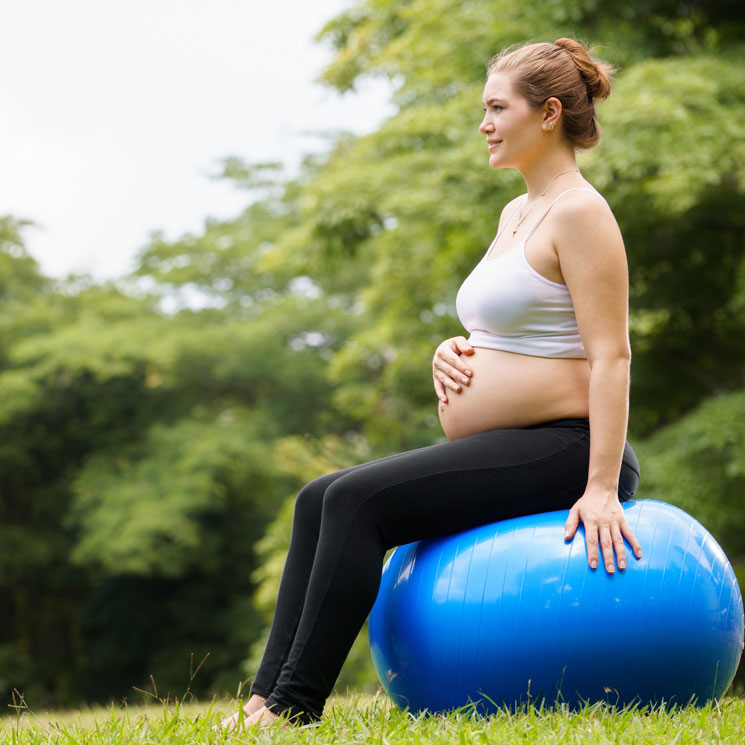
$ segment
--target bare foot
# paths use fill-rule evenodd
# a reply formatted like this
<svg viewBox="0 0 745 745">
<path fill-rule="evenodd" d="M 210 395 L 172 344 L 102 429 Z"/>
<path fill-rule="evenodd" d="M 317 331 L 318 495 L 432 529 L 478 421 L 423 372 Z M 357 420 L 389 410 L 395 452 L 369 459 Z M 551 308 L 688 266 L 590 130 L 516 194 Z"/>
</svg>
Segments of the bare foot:
<svg viewBox="0 0 745 745">
<path fill-rule="evenodd" d="M 231 716 L 222 720 L 219 729 L 233 730 L 238 726 L 239 718 L 243 719 L 244 725 L 248 718 L 264 707 L 265 697 L 253 694 L 243 708 L 243 714 L 237 712 Z"/>
<path fill-rule="evenodd" d="M 250 727 L 256 725 L 263 728 L 272 725 L 280 717 L 265 707 L 261 707 L 245 721 L 245 727 Z M 283 719 L 282 726 L 288 726 L 288 722 Z"/>
</svg>

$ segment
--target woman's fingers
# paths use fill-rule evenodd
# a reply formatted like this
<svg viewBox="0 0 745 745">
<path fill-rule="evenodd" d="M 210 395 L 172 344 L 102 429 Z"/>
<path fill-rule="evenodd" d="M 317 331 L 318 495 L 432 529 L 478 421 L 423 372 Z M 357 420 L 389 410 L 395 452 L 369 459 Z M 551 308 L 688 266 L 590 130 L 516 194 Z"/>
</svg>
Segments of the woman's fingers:
<svg viewBox="0 0 745 745">
<path fill-rule="evenodd" d="M 446 362 L 439 361 L 439 364 L 436 365 L 436 369 L 443 373 L 444 375 L 461 384 L 466 385 L 470 382 L 470 377 L 468 368 L 460 369 Z"/>
<path fill-rule="evenodd" d="M 615 573 L 615 567 L 614 546 L 611 528 L 611 523 L 606 522 L 601 523 L 598 531 L 600 548 L 606 570 L 610 574 Z"/>
<path fill-rule="evenodd" d="M 445 341 L 437 348 L 433 360 L 433 377 L 435 381 L 435 389 L 440 400 L 447 403 L 447 396 L 446 389 L 450 389 L 457 393 L 461 392 L 462 386 L 469 385 L 472 372 L 459 355 L 473 353 L 473 349 L 464 337 L 456 337 Z"/>
<path fill-rule="evenodd" d="M 638 560 L 642 558 L 642 547 L 624 517 L 624 519 L 620 524 L 620 529 L 623 536 L 628 542 Z"/>
<path fill-rule="evenodd" d="M 570 510 L 568 518 L 565 524 L 565 540 L 571 540 L 575 534 L 580 522 L 579 511 L 575 506 Z"/>
<path fill-rule="evenodd" d="M 434 377 L 441 382 L 444 386 L 453 390 L 454 391 L 459 393 L 462 389 L 461 385 L 455 380 L 450 376 L 438 369 L 434 370 Z"/>
<path fill-rule="evenodd" d="M 620 527 L 620 520 L 612 522 L 610 527 L 613 550 L 615 553 L 619 570 L 624 570 L 626 567 L 626 558 L 623 538 Z"/>
<path fill-rule="evenodd" d="M 625 554 L 619 528 L 612 516 L 602 515 L 598 517 L 584 516 L 583 521 L 585 531 L 589 566 L 594 569 L 599 566 L 599 559 L 602 558 L 606 571 L 612 575 L 615 571 L 616 564 L 614 553 L 619 557 L 619 568 L 625 568 Z M 620 544 L 615 540 L 616 533 L 620 539 Z"/>
<path fill-rule="evenodd" d="M 436 366 L 457 379 L 471 376 L 472 372 L 468 366 L 457 353 L 450 350 L 442 350 L 438 349 L 433 362 Z"/>
<path fill-rule="evenodd" d="M 583 520 L 585 531 L 585 536 L 588 558 L 588 564 L 593 569 L 597 568 L 598 564 L 598 531 L 596 522 L 584 519 Z"/>
<path fill-rule="evenodd" d="M 454 342 L 455 348 L 458 354 L 467 354 L 469 355 L 474 353 L 474 349 L 469 343 L 463 336 L 454 337 L 451 341 Z"/>
<path fill-rule="evenodd" d="M 612 542 L 610 539 L 610 532 L 606 525 L 604 531 L 602 522 L 598 518 L 597 513 L 587 510 L 583 510 L 577 507 L 576 512 L 577 519 L 582 522 L 584 527 L 588 564 L 592 569 L 597 569 L 599 561 L 599 548 L 602 552 L 606 569 L 608 569 L 607 545 L 610 544 L 610 563 L 612 568 L 608 571 L 614 571 L 615 567 L 613 560 L 613 555 Z M 570 513 L 570 519 L 575 511 L 574 507 Z"/>
<path fill-rule="evenodd" d="M 639 543 L 627 522 L 621 506 L 608 505 L 594 509 L 584 496 L 570 510 L 565 526 L 565 540 L 572 539 L 581 521 L 584 526 L 588 563 L 592 569 L 598 568 L 600 557 L 608 574 L 614 574 L 617 563 L 619 569 L 624 570 L 627 565 L 624 537 L 627 540 L 637 558 L 641 558 L 642 550 Z"/>
<path fill-rule="evenodd" d="M 611 574 L 615 572 L 616 563 L 621 571 L 627 566 L 624 537 L 628 540 L 637 558 L 641 558 L 641 547 L 622 514 L 613 513 L 609 515 L 602 515 L 597 519 L 589 519 L 583 520 L 585 527 L 588 555 L 588 563 L 592 568 L 596 568 L 601 554 L 607 572 Z"/>
</svg>

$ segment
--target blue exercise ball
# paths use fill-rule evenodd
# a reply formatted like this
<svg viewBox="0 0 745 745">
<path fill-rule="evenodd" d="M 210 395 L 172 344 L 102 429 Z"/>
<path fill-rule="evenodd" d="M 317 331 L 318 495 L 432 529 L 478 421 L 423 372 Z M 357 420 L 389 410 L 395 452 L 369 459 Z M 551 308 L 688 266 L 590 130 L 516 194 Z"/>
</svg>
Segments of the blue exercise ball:
<svg viewBox="0 0 745 745">
<path fill-rule="evenodd" d="M 370 616 L 369 633 L 374 666 L 381 683 L 397 706 L 414 711 L 445 711 L 472 703 L 484 713 L 541 700 L 551 705 L 562 701 L 573 707 L 586 702 L 605 701 L 615 705 L 669 703 L 683 705 L 721 697 L 733 680 L 743 648 L 743 603 L 735 573 L 719 545 L 700 523 L 676 507 L 652 499 L 624 503 L 626 518 L 643 547 L 644 557 L 637 561 L 627 544 L 627 569 L 609 576 L 601 565 L 596 571 L 588 568 L 582 527 L 571 543 L 563 539 L 568 510 L 504 520 L 445 537 L 401 546 L 392 554 L 384 567 L 380 591 Z"/>
</svg>

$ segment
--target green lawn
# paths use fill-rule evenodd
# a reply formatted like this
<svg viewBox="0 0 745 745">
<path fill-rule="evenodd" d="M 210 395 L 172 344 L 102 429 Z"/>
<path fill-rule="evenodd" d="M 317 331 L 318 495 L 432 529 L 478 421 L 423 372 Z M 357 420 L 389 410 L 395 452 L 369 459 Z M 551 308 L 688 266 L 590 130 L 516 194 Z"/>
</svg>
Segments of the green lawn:
<svg viewBox="0 0 745 745">
<path fill-rule="evenodd" d="M 487 717 L 471 717 L 462 712 L 443 717 L 414 717 L 392 708 L 386 698 L 382 695 L 338 697 L 330 700 L 323 723 L 309 728 L 264 730 L 260 733 L 225 734 L 211 729 L 222 717 L 236 710 L 237 702 L 225 700 L 205 703 L 169 703 L 104 707 L 62 712 L 34 712 L 26 709 L 0 718 L 0 737 L 3 743 L 26 745 L 102 745 L 132 743 L 200 743 L 278 742 L 295 743 L 374 743 L 378 745 L 421 745 L 435 743 L 509 745 L 596 743 L 619 745 L 685 745 L 689 743 L 717 743 L 739 745 L 745 744 L 745 699 L 732 696 L 699 709 L 692 707 L 670 711 L 616 711 L 605 705 L 592 706 L 577 712 L 529 709 L 518 714 L 501 713 Z"/>
</svg>

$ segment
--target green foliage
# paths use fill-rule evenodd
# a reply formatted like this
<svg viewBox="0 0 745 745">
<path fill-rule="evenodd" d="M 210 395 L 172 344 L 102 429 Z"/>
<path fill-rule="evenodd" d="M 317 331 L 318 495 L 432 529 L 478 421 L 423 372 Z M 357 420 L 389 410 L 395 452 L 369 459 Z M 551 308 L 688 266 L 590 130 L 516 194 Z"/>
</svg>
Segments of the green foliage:
<svg viewBox="0 0 745 745">
<path fill-rule="evenodd" d="M 631 271 L 631 320 L 634 377 L 632 426 L 641 434 L 676 418 L 707 396 L 741 387 L 745 348 L 734 340 L 745 337 L 745 283 L 745 195 L 745 82 L 734 59 L 699 56 L 689 59 L 648 60 L 634 65 L 620 76 L 616 90 L 604 108 L 606 139 L 587 159 L 587 169 L 615 209 L 625 237 Z M 669 386 L 670 373 L 675 373 L 676 386 Z"/>
<path fill-rule="evenodd" d="M 22 228 L 30 226 L 30 222 L 15 219 L 8 215 L 0 217 L 0 303 L 6 305 L 15 301 L 26 301 L 36 292 L 41 291 L 47 283 L 39 272 L 35 261 L 29 256 L 24 247 L 21 235 Z"/>
<path fill-rule="evenodd" d="M 734 560 L 745 563 L 745 424 L 745 390 L 708 399 L 693 411 L 672 424 L 659 430 L 642 445 L 640 458 L 645 465 L 643 476 L 645 497 L 671 502 L 697 516 L 717 537 L 726 553 Z"/>
<path fill-rule="evenodd" d="M 342 91 L 352 88 L 361 76 L 383 75 L 397 84 L 396 100 L 403 107 L 446 100 L 458 94 L 464 82 L 482 79 L 485 62 L 500 48 L 527 40 L 551 41 L 566 35 L 601 41 L 610 58 L 623 66 L 651 57 L 685 56 L 739 47 L 745 27 L 745 13 L 737 0 L 693 0 L 682 4 L 674 0 L 634 0 L 622 3 L 607 3 L 600 0 L 537 0 L 528 4 L 512 0 L 492 0 L 464 3 L 456 8 L 447 0 L 366 0 L 328 22 L 318 37 L 330 43 L 337 53 L 321 79 Z"/>
<path fill-rule="evenodd" d="M 208 553 L 202 543 L 216 538 L 203 528 L 206 520 L 223 512 L 228 490 L 238 490 L 245 482 L 266 489 L 272 483 L 271 450 L 260 439 L 245 411 L 222 410 L 217 416 L 194 415 L 168 426 L 156 421 L 140 441 L 115 453 L 100 451 L 88 459 L 73 484 L 74 501 L 66 523 L 79 531 L 79 537 L 71 558 L 74 563 L 99 567 L 105 573 L 177 578 L 198 569 L 212 574 L 220 565 L 217 545 Z M 251 508 L 250 492 L 244 498 L 246 510 Z"/>
<path fill-rule="evenodd" d="M 165 690 L 182 680 L 191 653 L 210 652 L 198 689 L 236 689 L 238 663 L 260 631 L 252 601 L 255 540 L 295 481 L 275 464 L 273 440 L 293 434 L 344 431 L 344 420 L 329 414 L 332 389 L 326 381 L 327 360 L 355 321 L 316 291 L 312 283 L 296 281 L 272 291 L 258 307 L 245 309 L 235 305 L 167 315 L 158 311 L 159 295 L 130 297 L 113 287 L 47 286 L 14 304 L 14 316 L 3 318 L 8 331 L 4 366 L 0 367 L 0 465 L 2 496 L 0 503 L 0 594 L 9 614 L 0 620 L 0 676 L 6 690 L 17 686 L 40 700 L 70 701 L 102 695 L 126 695 L 132 684 L 144 685 L 152 672 Z"/>
</svg>

